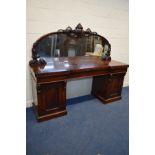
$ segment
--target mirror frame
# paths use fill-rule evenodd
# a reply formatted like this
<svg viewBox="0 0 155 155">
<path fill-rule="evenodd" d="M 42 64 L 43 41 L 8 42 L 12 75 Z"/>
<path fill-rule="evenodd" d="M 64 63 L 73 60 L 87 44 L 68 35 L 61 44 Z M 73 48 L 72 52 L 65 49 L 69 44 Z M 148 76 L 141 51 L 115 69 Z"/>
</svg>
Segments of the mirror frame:
<svg viewBox="0 0 155 155">
<path fill-rule="evenodd" d="M 63 29 L 59 29 L 57 32 L 53 32 L 46 34 L 42 36 L 33 43 L 32 50 L 32 59 L 29 63 L 30 65 L 37 64 L 46 64 L 46 60 L 39 56 L 39 55 L 36 49 L 37 46 L 42 40 L 51 35 L 59 34 L 63 33 L 61 34 L 66 34 L 72 37 L 76 38 L 79 37 L 77 38 L 87 37 L 91 35 L 92 35 L 96 36 L 101 37 L 102 41 L 102 45 L 106 44 L 107 46 L 108 44 L 108 50 L 104 55 L 103 60 L 109 60 L 110 62 L 111 58 L 110 56 L 111 54 L 111 46 L 108 40 L 102 36 L 96 33 L 97 32 L 93 32 L 89 29 L 91 28 L 87 28 L 86 30 L 83 30 L 83 28 L 81 24 L 80 23 L 75 27 L 74 31 L 69 25 L 64 31 Z"/>
</svg>

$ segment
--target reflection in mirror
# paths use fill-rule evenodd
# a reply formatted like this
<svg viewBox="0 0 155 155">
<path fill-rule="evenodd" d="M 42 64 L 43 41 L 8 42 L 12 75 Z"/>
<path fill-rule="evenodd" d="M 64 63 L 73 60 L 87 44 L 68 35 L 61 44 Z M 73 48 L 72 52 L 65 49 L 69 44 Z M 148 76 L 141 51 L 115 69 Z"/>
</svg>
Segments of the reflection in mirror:
<svg viewBox="0 0 155 155">
<path fill-rule="evenodd" d="M 96 35 L 92 35 L 80 37 L 74 37 L 68 34 L 64 33 L 58 33 L 54 34 L 51 34 L 46 37 L 45 37 L 39 41 L 35 48 L 37 52 L 40 57 L 60 57 L 64 56 L 68 57 L 77 56 L 82 56 L 91 54 L 95 53 L 97 49 L 101 51 L 98 52 L 102 52 L 103 50 L 104 45 L 103 44 L 103 40 L 100 36 Z"/>
</svg>

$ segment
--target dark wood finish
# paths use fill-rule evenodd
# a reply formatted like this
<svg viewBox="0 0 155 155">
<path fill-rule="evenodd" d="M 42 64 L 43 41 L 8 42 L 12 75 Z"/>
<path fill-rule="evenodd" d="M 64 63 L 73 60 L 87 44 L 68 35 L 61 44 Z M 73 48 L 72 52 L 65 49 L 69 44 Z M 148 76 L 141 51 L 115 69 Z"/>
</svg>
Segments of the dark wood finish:
<svg viewBox="0 0 155 155">
<path fill-rule="evenodd" d="M 47 83 L 37 83 L 33 78 L 33 90 L 34 102 L 33 104 L 34 108 L 37 118 L 38 121 L 42 121 L 48 119 L 53 118 L 67 114 L 66 107 L 66 81 L 53 82 Z"/>
<path fill-rule="evenodd" d="M 106 103 L 121 99 L 121 93 L 123 82 L 124 77 L 127 71 L 128 65 L 114 60 L 108 61 L 102 61 L 100 57 L 94 56 L 79 56 L 75 57 L 71 57 L 49 58 L 46 59 L 47 65 L 31 65 L 31 72 L 33 79 L 33 85 L 34 87 L 33 92 L 35 92 L 33 96 L 35 96 L 34 103 L 35 109 L 37 116 L 37 120 L 41 121 L 60 116 L 67 114 L 66 107 L 66 81 L 73 78 L 79 78 L 93 76 L 92 95 L 94 95 L 98 98 L 104 103 Z"/>
<path fill-rule="evenodd" d="M 92 93 L 92 95 L 96 96 L 96 97 L 102 101 L 104 102 L 102 103 L 107 103 L 115 101 L 121 99 L 121 94 L 123 82 L 125 73 L 114 73 L 116 74 L 111 74 L 104 76 L 98 76 L 93 78 Z"/>
<path fill-rule="evenodd" d="M 110 54 L 111 50 L 111 46 L 108 40 L 102 36 L 97 34 L 96 32 L 92 32 L 89 28 L 84 31 L 82 25 L 78 24 L 73 30 L 69 25 L 65 30 L 60 29 L 59 31 L 47 34 L 41 37 L 33 44 L 32 51 L 32 59 L 29 63 L 31 71 L 32 78 L 33 96 L 34 102 L 33 104 L 36 115 L 38 121 L 46 120 L 67 114 L 66 107 L 66 84 L 67 80 L 74 78 L 79 78 L 93 76 L 93 81 L 91 94 L 95 96 L 99 99 L 104 103 L 108 103 L 117 100 L 121 99 L 121 94 L 123 83 L 124 77 L 127 71 L 128 65 L 117 61 L 111 60 Z M 94 56 L 84 56 L 89 53 L 93 55 L 99 47 L 102 57 Z"/>
</svg>

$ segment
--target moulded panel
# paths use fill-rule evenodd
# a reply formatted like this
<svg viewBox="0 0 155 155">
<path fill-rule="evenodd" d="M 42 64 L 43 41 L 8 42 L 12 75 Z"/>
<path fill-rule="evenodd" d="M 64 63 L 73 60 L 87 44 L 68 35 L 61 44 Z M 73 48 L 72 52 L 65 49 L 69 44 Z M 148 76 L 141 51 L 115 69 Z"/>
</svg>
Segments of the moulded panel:
<svg viewBox="0 0 155 155">
<path fill-rule="evenodd" d="M 65 104 L 66 96 L 65 97 L 66 90 L 66 86 L 65 88 L 66 83 L 64 82 L 56 82 L 54 83 L 38 85 L 38 86 L 37 90 L 38 89 L 37 93 L 38 91 L 39 104 L 38 108 L 39 114 L 47 114 L 55 111 L 58 110 L 65 108 Z"/>
</svg>

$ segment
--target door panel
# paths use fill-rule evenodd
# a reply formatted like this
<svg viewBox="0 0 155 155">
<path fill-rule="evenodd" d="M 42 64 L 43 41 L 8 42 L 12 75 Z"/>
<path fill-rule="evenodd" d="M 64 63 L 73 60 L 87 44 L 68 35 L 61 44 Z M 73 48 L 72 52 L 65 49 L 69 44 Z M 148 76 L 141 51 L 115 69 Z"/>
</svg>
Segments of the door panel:
<svg viewBox="0 0 155 155">
<path fill-rule="evenodd" d="M 64 81 L 60 82 L 59 82 L 44 84 L 40 85 L 40 88 L 38 90 L 38 96 L 39 100 L 38 109 L 39 114 L 48 114 L 48 113 L 56 111 L 60 109 L 65 109 L 66 105 L 65 106 L 66 99 L 66 95 L 65 97 L 66 91 L 66 82 Z"/>
</svg>

